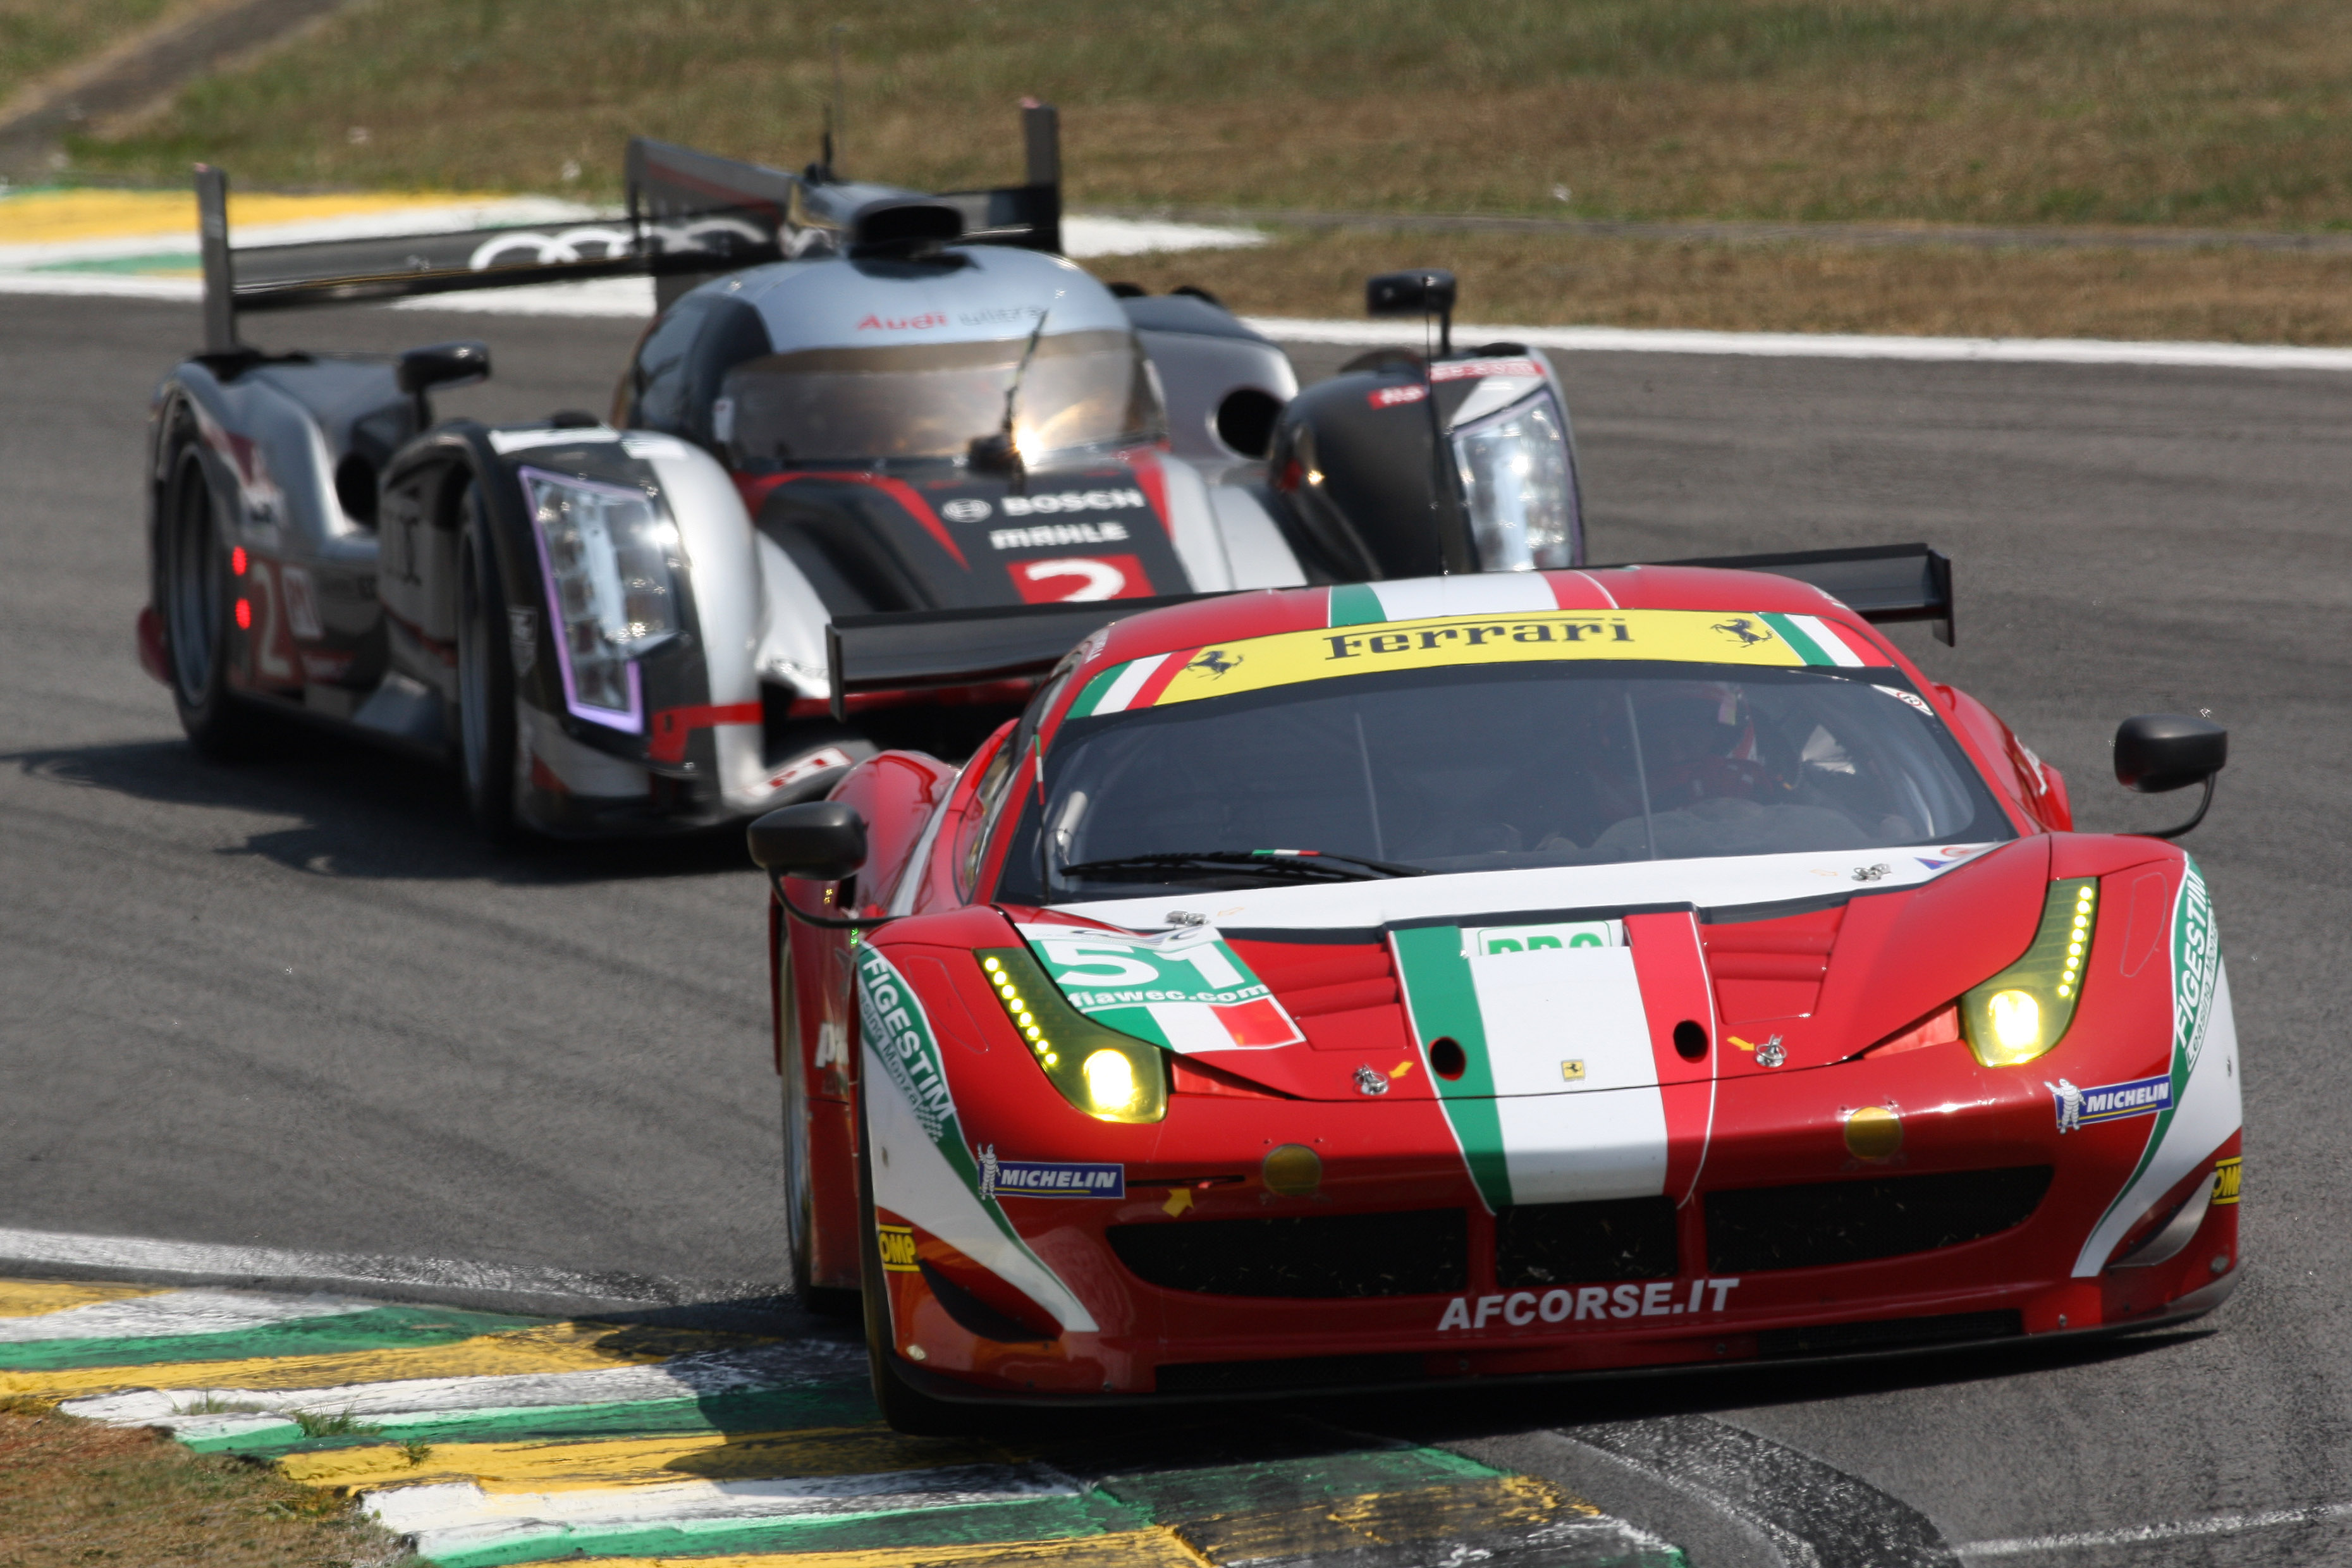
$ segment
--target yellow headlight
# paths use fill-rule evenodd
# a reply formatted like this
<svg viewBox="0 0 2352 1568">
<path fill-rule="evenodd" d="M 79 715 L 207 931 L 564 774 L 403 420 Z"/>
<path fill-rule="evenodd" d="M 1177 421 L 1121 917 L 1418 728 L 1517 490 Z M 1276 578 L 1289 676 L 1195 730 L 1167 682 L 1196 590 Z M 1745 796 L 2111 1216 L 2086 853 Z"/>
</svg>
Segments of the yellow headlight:
<svg viewBox="0 0 2352 1568">
<path fill-rule="evenodd" d="M 2029 993 L 2015 989 L 1998 992 L 1989 999 L 1988 1011 L 1996 1044 L 2007 1053 L 2026 1053 L 2040 1044 L 2042 1030 L 2042 1011 L 2039 1002 Z"/>
<path fill-rule="evenodd" d="M 1107 1121 L 1154 1124 L 1166 1117 L 1170 1088 L 1165 1047 L 1099 1025 L 1075 1009 L 1024 947 L 978 953 L 984 973 L 993 980 L 1005 1016 L 1055 1089 L 1076 1110 Z"/>
<path fill-rule="evenodd" d="M 1098 1049 L 1087 1058 L 1082 1068 L 1089 1096 L 1099 1111 L 1118 1112 L 1132 1110 L 1139 1097 L 1139 1086 L 1131 1062 L 1124 1053 L 1110 1049 Z"/>
<path fill-rule="evenodd" d="M 1966 993 L 1960 1000 L 1964 1031 L 1979 1060 L 1987 1067 L 2015 1067 L 2032 1061 L 2052 1051 L 2068 1032 L 2085 983 L 2087 963 L 2095 944 L 2097 895 L 2096 879 L 2071 879 L 2052 884 L 2045 897 L 2043 917 L 2028 951 L 2004 970 Z"/>
</svg>

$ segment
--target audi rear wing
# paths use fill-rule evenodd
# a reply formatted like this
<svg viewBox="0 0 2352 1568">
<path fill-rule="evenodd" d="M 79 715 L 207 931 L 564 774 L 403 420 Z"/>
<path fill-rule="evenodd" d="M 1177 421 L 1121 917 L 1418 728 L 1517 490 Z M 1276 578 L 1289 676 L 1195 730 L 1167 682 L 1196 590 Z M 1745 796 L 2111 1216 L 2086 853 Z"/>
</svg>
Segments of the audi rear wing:
<svg viewBox="0 0 2352 1568">
<path fill-rule="evenodd" d="M 1179 595 L 1160 597 L 836 616 L 826 629 L 833 716 L 845 721 L 847 698 L 855 694 L 970 685 L 1045 675 L 1072 647 L 1104 626 L 1129 616 L 1217 595 Z M 1953 643 L 1952 573 L 1949 558 L 1923 543 L 1645 563 L 1641 564 L 1710 567 L 1773 573 L 1817 586 L 1873 623 L 1932 619 L 1938 640 Z"/>
<path fill-rule="evenodd" d="M 228 175 L 208 164 L 195 166 L 207 354 L 241 354 L 236 319 L 252 311 L 404 298 L 456 291 L 637 276 L 654 277 L 660 306 L 707 278 L 785 258 L 948 243 L 993 243 L 1058 252 L 1060 241 L 1058 117 L 1053 106 L 1031 104 L 1023 112 L 1028 181 L 1015 187 L 929 195 L 839 179 L 821 164 L 796 174 L 641 138 L 632 139 L 625 162 L 626 215 L 564 223 L 233 248 L 227 221 Z"/>
<path fill-rule="evenodd" d="M 968 685 L 1044 676 L 1085 638 L 1115 621 L 1142 612 L 1196 601 L 1213 595 L 1178 595 L 1169 596 L 835 616 L 826 628 L 832 713 L 838 721 L 847 719 L 846 699 L 853 694 Z"/>
<path fill-rule="evenodd" d="M 1763 572 L 1795 579 L 1820 588 L 1871 623 L 1931 621 L 1933 636 L 1948 646 L 1956 645 L 1952 563 L 1944 553 L 1922 542 L 1734 556 L 1691 558 L 1646 564 L 1720 568 Z"/>
</svg>

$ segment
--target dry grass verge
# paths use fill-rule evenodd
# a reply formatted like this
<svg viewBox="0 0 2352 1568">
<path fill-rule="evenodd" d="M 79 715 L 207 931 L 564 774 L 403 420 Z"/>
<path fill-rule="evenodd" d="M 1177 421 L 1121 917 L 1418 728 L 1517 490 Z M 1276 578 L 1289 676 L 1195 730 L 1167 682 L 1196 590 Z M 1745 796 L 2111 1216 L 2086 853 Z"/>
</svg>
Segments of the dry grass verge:
<svg viewBox="0 0 2352 1568">
<path fill-rule="evenodd" d="M 2352 343 L 2352 258 L 2217 250 L 2171 252 L 1696 244 L 1490 234 L 1432 235 L 1342 230 L 1289 237 L 1263 249 L 1107 258 L 1088 265 L 1102 277 L 1134 281 L 1156 292 L 1186 282 L 1206 287 L 1244 314 L 1360 317 L 1366 275 L 1405 266 L 1448 266 L 1461 277 L 1461 318 L 1485 323 L 1602 325 L 1796 331 L 2182 340 L 2318 344 Z"/>
<path fill-rule="evenodd" d="M 1013 104 L 1030 92 L 1063 106 L 1076 201 L 1736 218 L 2352 226 L 2352 10 L 2338 0 L 1499 0 L 1467 7 L 1392 0 L 911 0 L 865 8 L 831 0 L 403 0 L 358 6 L 256 67 L 197 85 L 161 121 L 76 146 L 90 164 L 179 180 L 191 158 L 219 160 L 248 182 L 527 189 L 615 190 L 623 140 L 634 131 L 794 167 L 812 154 L 828 80 L 827 28 L 846 23 L 848 168 L 860 174 L 934 187 L 1000 181 L 1018 164 Z"/>
<path fill-rule="evenodd" d="M 114 1428 L 55 1414 L 37 1402 L 0 1402 L 0 1568 L 85 1568 L 95 1563 L 137 1568 L 429 1568 L 331 1493 L 299 1487 L 270 1469 L 230 1458 L 194 1455 L 151 1430 Z"/>
<path fill-rule="evenodd" d="M 37 78 L 95 55 L 163 15 L 174 0 L 0 0 L 0 110 Z"/>
</svg>

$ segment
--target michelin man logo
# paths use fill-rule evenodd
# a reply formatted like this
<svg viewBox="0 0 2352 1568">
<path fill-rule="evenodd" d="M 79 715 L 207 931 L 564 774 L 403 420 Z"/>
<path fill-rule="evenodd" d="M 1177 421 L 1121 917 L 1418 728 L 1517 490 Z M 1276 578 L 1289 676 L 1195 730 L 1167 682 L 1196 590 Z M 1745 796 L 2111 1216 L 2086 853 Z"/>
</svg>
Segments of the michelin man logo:
<svg viewBox="0 0 2352 1568">
<path fill-rule="evenodd" d="M 2084 1095 L 2079 1088 L 2063 1077 L 2056 1083 L 2044 1082 L 2053 1096 L 2058 1131 L 2062 1134 L 2077 1131 L 2081 1129 Z"/>
<path fill-rule="evenodd" d="M 983 1201 L 992 1201 L 997 1196 L 996 1183 L 1000 1163 L 994 1146 L 992 1142 L 979 1151 L 980 1195 Z"/>
</svg>

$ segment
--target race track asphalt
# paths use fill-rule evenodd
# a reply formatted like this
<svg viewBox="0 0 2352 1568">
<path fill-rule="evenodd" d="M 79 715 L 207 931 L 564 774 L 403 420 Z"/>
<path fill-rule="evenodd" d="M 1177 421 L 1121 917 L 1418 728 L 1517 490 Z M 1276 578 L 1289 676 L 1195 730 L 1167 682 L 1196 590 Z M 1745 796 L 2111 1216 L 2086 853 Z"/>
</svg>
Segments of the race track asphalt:
<svg viewBox="0 0 2352 1568">
<path fill-rule="evenodd" d="M 1702 1565 L 1756 1560 L 1759 1539 L 1658 1478 L 1744 1475 L 1748 1516 L 1819 1521 L 1821 1563 L 2303 1563 L 2352 1552 L 2352 1516 L 2054 1550 L 2043 1537 L 2352 1503 L 2352 1234 L 2336 1202 L 2352 1162 L 2352 1053 L 2345 1036 L 2352 697 L 2347 690 L 2352 378 L 2305 373 L 1609 355 L 1568 358 L 1597 561 L 1926 539 L 1958 561 L 1960 647 L 1897 630 L 1928 672 L 1983 696 L 2069 778 L 2084 827 L 2158 826 L 2185 801 L 2127 799 L 2108 779 L 2113 724 L 2139 710 L 2206 711 L 2231 727 L 2233 759 L 2210 820 L 2189 840 L 2214 889 L 2246 1061 L 2245 1286 L 2199 1331 L 2081 1349 L 1389 1405 L 1376 1418 L 1543 1468 L 1546 1428 L 1580 1432 L 1588 1495 L 1692 1546 Z M 766 1052 L 761 884 L 733 838 L 494 856 L 471 843 L 449 780 L 427 766 L 340 742 L 235 769 L 194 759 L 131 647 L 143 585 L 138 473 L 147 389 L 198 330 L 193 308 L 131 301 L 5 298 L 0 320 L 0 1226 L 752 1282 L 778 1278 L 777 1095 Z M 626 323 L 361 310 L 264 321 L 268 342 L 364 349 L 480 335 L 497 348 L 497 379 L 446 397 L 444 410 L 505 418 L 603 405 L 635 331 Z M 1591 1456 L 1612 1446 L 1630 1460 L 1615 1497 Z M 1870 1547 L 1869 1530 L 1927 1532 L 1926 1542 Z M 1305 350 L 1302 371 L 1328 371 L 1339 351 Z"/>
</svg>

